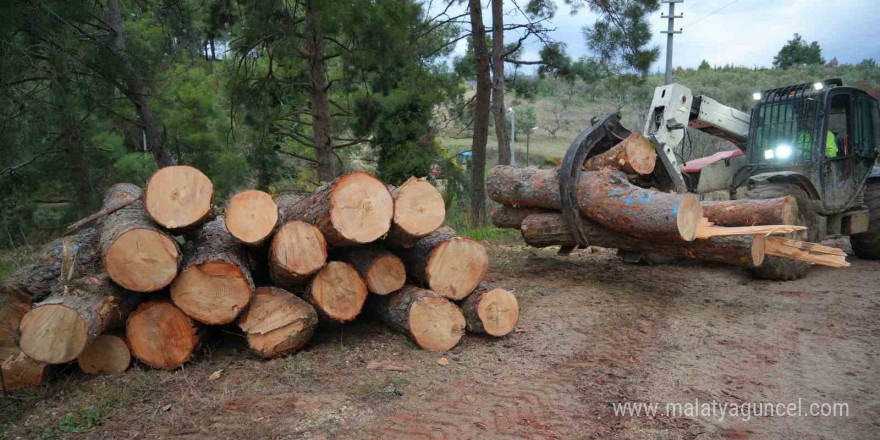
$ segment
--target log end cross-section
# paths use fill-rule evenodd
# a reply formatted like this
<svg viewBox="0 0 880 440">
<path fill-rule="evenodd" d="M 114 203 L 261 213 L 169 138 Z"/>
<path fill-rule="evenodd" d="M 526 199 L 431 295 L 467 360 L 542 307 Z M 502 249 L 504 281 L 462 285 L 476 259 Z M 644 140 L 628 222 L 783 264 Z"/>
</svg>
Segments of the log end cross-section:
<svg viewBox="0 0 880 440">
<path fill-rule="evenodd" d="M 126 328 L 126 337 L 130 344 L 132 355 L 145 364 L 155 368 L 170 370 L 177 368 L 189 360 L 198 342 L 197 329 L 193 321 L 176 307 L 168 302 L 151 302 L 143 304 L 129 316 Z"/>
<path fill-rule="evenodd" d="M 249 190 L 238 193 L 230 199 L 225 211 L 226 226 L 230 233 L 238 240 L 244 244 L 254 246 L 261 244 L 271 235 L 278 223 L 279 217 L 278 208 L 270 195 L 262 191 L 254 190 Z"/>
<path fill-rule="evenodd" d="M 145 190 L 145 202 L 146 210 L 156 223 L 172 231 L 180 231 L 199 224 L 207 220 L 211 213 L 213 197 L 213 185 L 209 178 L 196 168 L 185 166 L 170 166 L 158 170 L 150 179 Z"/>
</svg>

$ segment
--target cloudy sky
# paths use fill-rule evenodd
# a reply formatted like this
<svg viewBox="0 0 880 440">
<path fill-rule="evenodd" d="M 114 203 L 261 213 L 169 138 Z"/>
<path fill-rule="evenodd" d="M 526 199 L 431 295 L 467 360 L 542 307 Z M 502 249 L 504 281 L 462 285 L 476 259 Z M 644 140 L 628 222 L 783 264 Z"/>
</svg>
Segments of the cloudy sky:
<svg viewBox="0 0 880 440">
<path fill-rule="evenodd" d="M 808 41 L 819 41 L 826 61 L 835 57 L 842 63 L 856 63 L 866 58 L 880 59 L 880 0 L 685 0 L 683 4 L 676 4 L 676 14 L 683 12 L 684 18 L 676 21 L 676 30 L 683 28 L 683 34 L 675 34 L 673 66 L 696 67 L 703 58 L 715 65 L 771 66 L 774 55 L 797 31 Z M 570 56 L 575 59 L 589 53 L 581 31 L 582 26 L 595 22 L 596 16 L 584 10 L 572 16 L 569 10 L 563 3 L 547 28 L 556 28 L 552 35 L 555 40 L 565 42 Z M 661 55 L 653 70 L 662 71 L 665 65 L 666 36 L 658 31 L 666 29 L 667 21 L 661 18 L 659 10 L 652 18 L 651 22 L 655 35 L 653 43 L 661 47 Z M 537 59 L 538 44 L 531 44 L 522 59 Z M 491 12 L 486 8 L 483 15 L 487 25 L 491 25 Z M 456 48 L 456 55 L 464 52 L 466 45 L 463 40 Z M 516 35 L 509 33 L 505 39 L 511 42 Z M 660 9 L 665 12 L 669 6 L 663 4 Z M 510 12 L 508 20 L 518 19 Z"/>
</svg>

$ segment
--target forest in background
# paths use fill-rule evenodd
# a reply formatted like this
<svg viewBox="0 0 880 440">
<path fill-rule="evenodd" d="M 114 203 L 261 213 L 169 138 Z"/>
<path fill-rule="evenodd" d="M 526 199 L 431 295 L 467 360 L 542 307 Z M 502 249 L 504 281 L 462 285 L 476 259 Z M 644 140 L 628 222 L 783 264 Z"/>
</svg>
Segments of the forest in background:
<svg viewBox="0 0 880 440">
<path fill-rule="evenodd" d="M 426 175 L 434 163 L 440 165 L 449 204 L 484 213 L 482 182 L 485 166 L 510 160 L 497 145 L 507 143 L 504 96 L 517 110 L 521 130 L 539 127 L 530 134 L 541 160 L 557 156 L 593 113 L 620 110 L 630 128 L 640 129 L 654 87 L 662 83 L 662 76 L 647 71 L 659 52 L 648 45 L 651 33 L 643 18 L 660 6 L 656 0 L 570 1 L 597 12 L 601 18 L 583 35 L 597 56 L 572 61 L 543 25 L 553 14 L 553 1 L 532 1 L 506 22 L 480 16 L 481 8 L 466 8 L 465 13 L 451 13 L 453 5 L 480 5 L 479 0 L 430 3 L 411 0 L 243 1 L 58 0 L 37 2 L 13 0 L 0 6 L 0 228 L 0 248 L 11 249 L 41 242 L 62 233 L 65 225 L 96 210 L 106 188 L 119 181 L 142 185 L 158 167 L 173 163 L 197 166 L 213 180 L 219 205 L 233 192 L 253 187 L 276 193 L 286 190 L 309 190 L 323 180 L 353 169 L 369 169 L 391 184 L 413 175 Z M 773 69 L 702 65 L 696 70 L 677 70 L 675 80 L 726 103 L 747 110 L 754 90 L 837 76 L 876 95 L 880 84 L 880 70 L 871 59 L 854 66 L 816 63 L 796 62 Z M 482 160 L 470 172 L 452 160 L 459 150 L 482 151 Z M 522 60 L 522 45 L 535 40 L 543 46 L 538 60 Z M 459 41 L 468 40 L 468 54 L 450 61 L 453 48 Z M 468 223 L 481 224 L 480 215 L 468 217 Z M 536 74 L 525 74 L 528 65 L 537 67 Z M 491 7 L 503 6 L 503 0 L 492 0 Z"/>
</svg>

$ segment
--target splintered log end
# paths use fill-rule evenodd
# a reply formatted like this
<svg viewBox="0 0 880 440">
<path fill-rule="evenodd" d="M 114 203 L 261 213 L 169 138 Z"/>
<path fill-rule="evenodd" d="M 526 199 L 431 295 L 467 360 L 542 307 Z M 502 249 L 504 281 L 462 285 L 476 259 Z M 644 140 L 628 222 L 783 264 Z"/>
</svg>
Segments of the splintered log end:
<svg viewBox="0 0 880 440">
<path fill-rule="evenodd" d="M 225 213 L 226 226 L 229 231 L 238 241 L 251 246 L 259 245 L 271 235 L 278 223 L 279 215 L 278 208 L 270 195 L 262 191 L 254 190 L 248 190 L 234 195 L 229 201 Z"/>
<path fill-rule="evenodd" d="M 0 367 L 2 370 L 3 388 L 8 391 L 15 391 L 40 386 L 49 374 L 51 365 L 34 360 L 20 352 L 0 361 Z"/>
<path fill-rule="evenodd" d="M 506 335 L 512 331 L 517 324 L 520 310 L 517 299 L 512 292 L 485 284 L 481 284 L 475 291 L 462 302 L 461 308 L 466 320 L 468 332 L 483 333 L 498 337 Z"/>
<path fill-rule="evenodd" d="M 200 224 L 210 216 L 213 198 L 213 185 L 209 178 L 196 168 L 185 166 L 170 166 L 158 170 L 150 179 L 145 189 L 145 208 L 154 221 L 164 227 L 173 230 L 179 230 Z"/>
<path fill-rule="evenodd" d="M 286 223 L 279 229 L 272 241 L 269 253 L 270 272 L 275 283 L 285 287 L 304 282 L 313 274 L 326 264 L 327 256 L 327 246 L 324 236 L 317 227 L 302 221 L 295 220 Z"/>
<path fill-rule="evenodd" d="M 306 293 L 307 297 L 317 311 L 330 320 L 342 323 L 353 320 L 360 314 L 367 296 L 367 288 L 365 283 L 354 267 L 349 264 L 338 261 L 331 261 L 320 270 L 311 281 Z"/>
<path fill-rule="evenodd" d="M 702 226 L 703 217 L 702 208 L 698 196 L 691 194 L 686 194 L 681 196 L 680 202 L 675 208 L 672 214 L 676 216 L 676 223 L 680 234 L 683 240 L 687 241 L 691 241 L 695 239 L 700 231 Z"/>
<path fill-rule="evenodd" d="M 131 352 L 123 338 L 115 335 L 104 334 L 99 336 L 85 347 L 82 353 L 78 356 L 77 361 L 82 371 L 89 374 L 116 373 L 120 373 L 126 371 L 130 365 L 131 361 Z"/>
<path fill-rule="evenodd" d="M 752 237 L 751 257 L 752 257 L 751 267 L 759 267 L 763 263 L 766 253 L 766 236 L 762 235 L 756 235 Z"/>
<path fill-rule="evenodd" d="M 291 354 L 299 350 L 310 341 L 318 324 L 318 316 L 314 308 L 310 304 L 287 291 L 274 287 L 262 287 L 257 289 L 254 299 L 246 312 L 240 317 L 238 325 L 247 335 L 247 340 L 250 348 L 260 356 L 267 359 Z"/>
<path fill-rule="evenodd" d="M 175 306 L 192 318 L 203 323 L 213 325 L 225 324 L 233 321 L 249 303 L 252 293 L 251 287 L 245 275 L 237 265 L 219 261 L 209 261 L 202 264 L 192 265 L 183 271 L 171 286 L 171 298 Z"/>
<path fill-rule="evenodd" d="M 131 229 L 118 237 L 109 248 L 105 255 L 104 261 L 105 269 L 114 282 L 129 290 L 140 292 L 148 292 L 162 289 L 170 284 L 176 276 L 180 259 L 180 254 L 177 246 L 171 237 L 159 231 L 150 229 Z"/>
<path fill-rule="evenodd" d="M 445 204 L 443 198 L 434 186 L 423 178 L 411 178 L 393 192 L 394 198 L 394 227 L 401 229 L 401 233 L 411 239 L 423 237 L 440 227 L 445 219 Z"/>
<path fill-rule="evenodd" d="M 473 240 L 463 237 L 453 237 L 435 246 L 425 267 L 425 275 L 429 289 L 444 297 L 454 300 L 459 300 L 465 297 L 476 288 L 485 276 L 489 265 L 489 258 L 484 246 Z"/>
<path fill-rule="evenodd" d="M 82 352 L 88 341 L 88 325 L 85 319 L 74 310 L 64 305 L 50 304 L 33 308 L 22 318 L 20 326 L 21 332 L 20 346 L 23 352 L 32 359 L 50 364 L 60 364 L 72 361 Z"/>
<path fill-rule="evenodd" d="M 338 234 L 346 240 L 354 244 L 360 244 L 369 243 L 378 239 L 389 231 L 394 211 L 394 202 L 386 187 L 380 180 L 365 172 L 352 172 L 338 179 L 330 196 L 330 221 Z"/>
<path fill-rule="evenodd" d="M 126 337 L 130 344 L 131 354 L 145 364 L 155 368 L 170 370 L 177 368 L 190 359 L 192 353 L 198 343 L 197 330 L 193 321 L 176 307 L 168 302 L 151 302 L 143 304 L 134 312 L 129 317 L 126 328 Z"/>
</svg>

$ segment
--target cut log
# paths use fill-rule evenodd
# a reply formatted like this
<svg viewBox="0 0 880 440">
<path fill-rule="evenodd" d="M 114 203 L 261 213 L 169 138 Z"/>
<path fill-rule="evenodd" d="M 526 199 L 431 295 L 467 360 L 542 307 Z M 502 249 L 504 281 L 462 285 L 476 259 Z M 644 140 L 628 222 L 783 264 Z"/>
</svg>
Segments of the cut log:
<svg viewBox="0 0 880 440">
<path fill-rule="evenodd" d="M 34 360 L 28 357 L 23 353 L 19 353 L 0 360 L 0 369 L 2 369 L 3 387 L 6 391 L 16 391 L 35 387 L 41 385 L 48 377 L 51 366 L 48 364 Z"/>
<path fill-rule="evenodd" d="M 587 234 L 590 244 L 595 246 L 658 254 L 692 259 L 717 262 L 745 267 L 757 267 L 764 261 L 764 240 L 760 237 L 756 239 L 750 236 L 743 237 L 717 238 L 687 242 L 661 242 L 638 239 L 608 229 L 588 220 L 583 220 L 583 228 Z M 534 247 L 563 246 L 576 246 L 577 244 L 560 213 L 531 214 L 522 223 L 522 236 L 527 244 Z"/>
<path fill-rule="evenodd" d="M 78 365 L 83 372 L 90 374 L 115 373 L 120 373 L 126 371 L 130 365 L 131 361 L 131 352 L 123 337 L 110 334 L 103 334 L 94 339 L 77 358 Z"/>
<path fill-rule="evenodd" d="M 387 250 L 376 247 L 357 247 L 339 251 L 339 259 L 350 263 L 358 272 L 364 280 L 370 292 L 380 295 L 385 295 L 402 288 L 406 280 L 406 272 L 403 262 L 396 256 Z"/>
<path fill-rule="evenodd" d="M 461 308 L 466 321 L 466 331 L 474 333 L 484 333 L 498 337 L 503 336 L 513 331 L 517 323 L 519 315 L 519 307 L 517 299 L 510 291 L 494 287 L 482 282 L 469 296 L 462 301 Z"/>
<path fill-rule="evenodd" d="M 381 319 L 391 328 L 407 335 L 422 349 L 439 352 L 448 351 L 458 344 L 465 328 L 465 319 L 460 309 L 448 300 L 433 292 L 413 286 L 407 286 L 389 295 L 376 297 L 372 306 Z"/>
<path fill-rule="evenodd" d="M 145 364 L 155 368 L 170 370 L 177 368 L 190 359 L 191 355 L 198 343 L 198 337 L 197 328 L 193 320 L 187 316 L 170 302 L 162 301 L 144 303 L 129 316 L 126 327 L 126 338 L 130 344 L 131 354 Z"/>
<path fill-rule="evenodd" d="M 796 223 L 797 217 L 797 200 L 791 196 L 778 198 L 766 199 L 749 199 L 722 201 L 706 201 L 702 202 L 704 216 L 711 222 L 719 226 L 732 227 L 766 225 L 791 225 Z"/>
<path fill-rule="evenodd" d="M 112 283 L 105 274 L 71 281 L 66 286 L 58 286 L 47 299 L 37 304 L 22 318 L 20 326 L 21 339 L 20 346 L 23 352 L 35 360 L 52 364 L 66 363 L 74 360 L 80 355 L 87 345 L 106 330 L 122 324 L 126 316 L 140 301 L 142 296 L 135 292 L 125 291 Z"/>
<path fill-rule="evenodd" d="M 244 246 L 237 242 L 226 229 L 224 218 L 220 216 L 202 226 L 192 246 L 185 251 L 183 269 L 180 275 L 171 285 L 171 299 L 175 306 L 194 319 L 205 324 L 216 325 L 232 322 L 244 309 L 253 297 L 254 285 L 247 263 L 248 257 Z"/>
<path fill-rule="evenodd" d="M 317 188 L 314 192 L 286 210 L 285 220 L 302 220 L 317 226 L 331 246 L 342 246 L 369 243 L 385 235 L 389 230 L 393 214 L 394 202 L 384 184 L 378 179 L 367 173 L 356 171 L 342 176 Z"/>
<path fill-rule="evenodd" d="M 159 229 L 151 220 L 144 209 L 140 188 L 132 184 L 122 183 L 111 187 L 104 200 L 104 208 L 110 207 L 132 199 L 136 201 L 107 215 L 102 221 L 100 227 L 100 244 L 105 269 L 112 280 L 126 289 L 139 292 L 147 292 L 159 290 L 168 286 L 176 278 L 180 257 L 178 247 L 172 237 Z"/>
<path fill-rule="evenodd" d="M 445 219 L 445 204 L 443 198 L 436 188 L 424 178 L 411 177 L 399 187 L 389 186 L 389 191 L 394 201 L 394 213 L 392 226 L 384 241 L 390 244 L 405 247 L 412 247 L 420 238 L 429 234 L 441 226 Z"/>
<path fill-rule="evenodd" d="M 25 304 L 29 307 L 32 302 L 39 302 L 46 298 L 54 287 L 58 284 L 61 277 L 63 265 L 66 279 L 73 279 L 101 272 L 102 263 L 101 261 L 98 230 L 92 228 L 86 228 L 79 231 L 76 235 L 60 238 L 50 243 L 43 248 L 34 264 L 21 268 L 4 281 L 0 288 L 0 296 L 8 296 L 20 304 Z"/>
<path fill-rule="evenodd" d="M 277 206 L 270 195 L 262 191 L 254 190 L 248 190 L 234 195 L 229 201 L 225 210 L 226 226 L 232 236 L 245 245 L 254 247 L 262 244 L 268 239 L 279 224 L 279 211 Z"/>
<path fill-rule="evenodd" d="M 0 298 L 0 361 L 16 355 L 21 351 L 18 347 L 19 329 L 21 319 L 31 308 L 31 303 L 28 299 L 23 301 L 16 297 L 8 295 L 2 295 Z"/>
<path fill-rule="evenodd" d="M 582 172 L 579 177 L 576 195 L 579 208 L 585 216 L 606 227 L 630 235 L 651 240 L 690 241 L 695 238 L 703 211 L 696 195 L 690 194 L 673 194 L 640 188 L 631 184 L 622 172 L 605 168 L 599 171 Z M 495 166 L 490 172 L 486 190 L 494 201 L 514 207 L 533 207 L 560 210 L 557 170 L 544 170 L 533 168 L 517 168 L 509 166 Z"/>
<path fill-rule="evenodd" d="M 806 262 L 807 263 L 832 267 L 848 267 L 851 265 L 846 260 L 846 253 L 840 249 L 808 242 L 799 241 L 782 237 L 766 237 L 766 254 L 779 257 Z"/>
<path fill-rule="evenodd" d="M 328 255 L 327 246 L 323 235 L 317 227 L 302 221 L 295 220 L 286 223 L 280 228 L 273 238 L 268 255 L 270 275 L 274 283 L 279 287 L 288 288 L 304 283 L 326 263 Z"/>
<path fill-rule="evenodd" d="M 515 229 L 519 230 L 523 220 L 530 214 L 555 212 L 551 210 L 540 208 L 517 208 L 505 205 L 501 205 L 493 209 L 491 213 L 491 219 L 493 226 L 500 228 Z"/>
<path fill-rule="evenodd" d="M 318 323 L 318 316 L 314 308 L 310 304 L 287 291 L 274 287 L 262 287 L 257 289 L 253 300 L 248 308 L 238 320 L 238 325 L 246 334 L 249 347 L 258 355 L 264 358 L 274 358 L 295 353 L 307 344 L 313 336 Z"/>
<path fill-rule="evenodd" d="M 285 192 L 276 197 L 274 201 L 279 210 L 279 212 L 282 223 L 291 221 L 295 211 L 291 211 L 293 206 L 304 198 L 303 196 L 292 192 Z"/>
<path fill-rule="evenodd" d="M 209 219 L 212 213 L 213 191 L 213 185 L 209 178 L 196 168 L 185 166 L 171 166 L 159 169 L 150 179 L 144 191 L 145 208 L 154 221 L 163 227 L 175 233 L 182 233 L 203 223 Z"/>
<path fill-rule="evenodd" d="M 727 237 L 740 236 L 759 235 L 786 234 L 806 230 L 806 226 L 790 225 L 766 225 L 752 226 L 730 227 L 714 226 L 707 219 L 703 219 L 696 235 L 697 239 L 704 239 L 716 237 Z"/>
<path fill-rule="evenodd" d="M 330 322 L 342 323 L 350 321 L 357 317 L 361 312 L 368 293 L 365 283 L 353 266 L 347 263 L 339 261 L 331 261 L 320 270 L 311 281 L 305 290 L 304 298 L 312 304 L 320 316 Z"/>
<path fill-rule="evenodd" d="M 653 143 L 639 133 L 633 133 L 615 146 L 604 152 L 590 158 L 585 163 L 583 169 L 589 171 L 593 171 L 608 167 L 622 171 L 628 174 L 644 175 L 651 174 L 655 167 L 657 155 Z"/>
<path fill-rule="evenodd" d="M 421 239 L 412 248 L 404 250 L 400 253 L 406 266 L 407 275 L 439 295 L 454 300 L 462 299 L 475 289 L 483 279 L 488 269 L 489 262 L 488 255 L 483 245 L 471 239 L 456 236 L 452 229 L 444 227 Z"/>
</svg>

